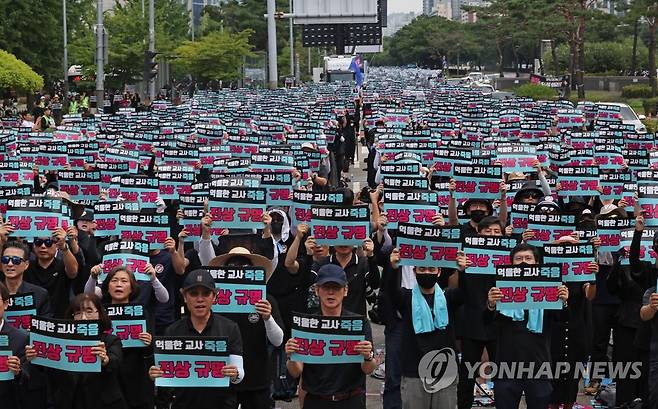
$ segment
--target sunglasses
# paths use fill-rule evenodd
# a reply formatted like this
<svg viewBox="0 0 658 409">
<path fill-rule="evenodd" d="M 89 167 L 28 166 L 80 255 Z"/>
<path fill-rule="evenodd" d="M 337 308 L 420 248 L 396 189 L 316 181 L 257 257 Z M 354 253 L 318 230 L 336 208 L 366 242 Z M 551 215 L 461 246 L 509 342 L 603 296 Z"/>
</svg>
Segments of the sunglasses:
<svg viewBox="0 0 658 409">
<path fill-rule="evenodd" d="M 49 248 L 50 246 L 51 248 L 54 243 L 52 239 L 35 239 L 34 241 L 34 245 L 38 247 L 44 245 Z"/>
<path fill-rule="evenodd" d="M 0 258 L 0 262 L 3 262 L 1 263 L 7 265 L 11 262 L 14 265 L 18 265 L 25 261 L 26 260 L 18 256 L 3 256 Z"/>
</svg>

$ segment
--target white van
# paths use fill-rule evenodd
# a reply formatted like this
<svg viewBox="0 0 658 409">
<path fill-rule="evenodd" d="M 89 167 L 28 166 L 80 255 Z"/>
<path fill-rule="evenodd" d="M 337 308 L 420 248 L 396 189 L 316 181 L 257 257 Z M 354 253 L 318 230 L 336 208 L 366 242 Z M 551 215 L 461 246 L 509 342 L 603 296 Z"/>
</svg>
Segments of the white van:
<svg viewBox="0 0 658 409">
<path fill-rule="evenodd" d="M 633 124 L 636 131 L 642 133 L 646 132 L 646 126 L 641 122 L 646 118 L 645 115 L 640 115 L 636 114 L 634 110 L 628 105 L 624 103 L 610 102 L 597 102 L 596 105 L 603 106 L 616 106 L 620 108 L 620 112 L 622 117 L 622 123 L 627 124 Z M 579 102 L 576 108 L 582 111 L 584 110 L 585 103 Z"/>
</svg>

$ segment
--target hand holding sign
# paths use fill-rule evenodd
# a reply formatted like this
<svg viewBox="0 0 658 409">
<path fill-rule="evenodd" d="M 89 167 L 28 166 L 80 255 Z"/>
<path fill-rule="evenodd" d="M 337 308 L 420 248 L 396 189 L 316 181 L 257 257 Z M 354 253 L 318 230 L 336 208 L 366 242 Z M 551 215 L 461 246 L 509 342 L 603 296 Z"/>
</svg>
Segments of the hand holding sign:
<svg viewBox="0 0 658 409">
<path fill-rule="evenodd" d="M 107 355 L 107 351 L 104 342 L 99 342 L 98 346 L 91 347 L 91 351 L 93 355 L 95 355 L 101 359 L 101 364 L 102 366 L 106 366 L 109 362 L 109 356 Z"/>
<path fill-rule="evenodd" d="M 16 356 L 12 356 L 14 355 L 8 357 L 7 361 L 6 361 L 8 369 L 15 375 L 13 376 L 17 376 L 20 374 L 21 370 L 21 364 L 20 359 Z"/>
<path fill-rule="evenodd" d="M 263 319 L 265 321 L 269 320 L 271 317 L 271 310 L 272 312 L 271 304 L 266 300 L 260 300 L 255 304 L 256 310 L 256 311 Z"/>
</svg>

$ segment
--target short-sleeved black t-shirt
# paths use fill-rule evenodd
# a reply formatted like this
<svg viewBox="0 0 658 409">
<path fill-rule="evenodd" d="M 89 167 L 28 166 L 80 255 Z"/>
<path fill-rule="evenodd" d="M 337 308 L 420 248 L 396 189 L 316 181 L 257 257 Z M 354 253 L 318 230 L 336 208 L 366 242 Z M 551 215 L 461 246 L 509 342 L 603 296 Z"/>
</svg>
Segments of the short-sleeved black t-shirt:
<svg viewBox="0 0 658 409">
<path fill-rule="evenodd" d="M 201 333 L 197 332 L 188 316 L 184 317 L 170 325 L 164 333 L 168 336 L 216 336 L 228 338 L 228 351 L 230 355 L 243 355 L 242 340 L 238 325 L 229 319 L 213 313 L 204 329 Z M 175 398 L 171 409 L 186 409 L 190 408 L 201 409 L 234 409 L 237 405 L 237 400 L 235 388 L 232 384 L 229 388 L 176 388 L 174 394 Z"/>
<path fill-rule="evenodd" d="M 311 364 L 305 363 L 303 367 L 302 378 L 302 386 L 304 390 L 311 394 L 318 395 L 332 395 L 351 391 L 360 387 L 365 390 L 366 377 L 361 368 L 361 363 L 343 364 Z M 369 320 L 364 320 L 365 339 L 372 342 L 372 332 Z M 343 309 L 340 317 L 356 317 L 358 315 Z"/>
<path fill-rule="evenodd" d="M 69 306 L 71 286 L 72 280 L 67 277 L 63 261 L 55 257 L 48 267 L 44 268 L 40 266 L 37 260 L 32 260 L 24 274 L 24 281 L 41 287 L 47 290 L 50 300 L 53 317 L 58 318 L 63 318 Z"/>
</svg>

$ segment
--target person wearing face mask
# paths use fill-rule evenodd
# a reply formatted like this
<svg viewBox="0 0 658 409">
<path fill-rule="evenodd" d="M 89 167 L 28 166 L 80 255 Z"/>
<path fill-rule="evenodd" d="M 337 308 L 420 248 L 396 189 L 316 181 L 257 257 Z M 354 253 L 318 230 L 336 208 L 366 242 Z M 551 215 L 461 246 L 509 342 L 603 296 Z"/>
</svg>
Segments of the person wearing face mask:
<svg viewBox="0 0 658 409">
<path fill-rule="evenodd" d="M 403 409 L 422 408 L 436 409 L 455 408 L 457 404 L 458 368 L 455 333 L 450 320 L 450 312 L 463 302 L 462 290 L 458 288 L 441 289 L 437 282 L 442 269 L 432 266 L 421 266 L 413 268 L 416 284 L 410 289 L 404 288 L 401 279 L 399 249 L 394 249 L 390 256 L 390 264 L 386 265 L 384 289 L 401 315 L 402 323 L 402 339 L 407 340 L 402 349 L 402 374 L 400 390 Z M 445 362 L 445 370 L 440 378 L 436 380 L 438 385 L 443 386 L 432 393 L 424 388 L 424 380 L 419 372 L 419 364 L 425 355 L 438 350 L 439 361 Z"/>
<path fill-rule="evenodd" d="M 551 362 L 550 348 L 551 342 L 551 329 L 554 321 L 564 321 L 568 306 L 569 290 L 565 285 L 559 285 L 558 296 L 565 306 L 562 310 L 545 310 L 538 309 L 522 310 L 496 310 L 496 303 L 503 298 L 502 292 L 496 287 L 492 287 L 489 291 L 487 299 L 487 310 L 484 315 L 486 321 L 497 321 L 496 363 L 504 363 L 510 367 L 515 363 L 538 368 L 545 362 Z M 494 389 L 497 409 L 518 409 L 521 397 L 524 393 L 528 409 L 547 409 L 553 388 L 550 379 L 507 379 L 500 377 L 494 380 Z M 526 266 L 539 264 L 541 260 L 540 249 L 522 242 L 511 251 L 510 258 L 513 265 Z"/>
<path fill-rule="evenodd" d="M 477 234 L 477 227 L 479 222 L 486 217 L 493 215 L 494 211 L 492 204 L 488 200 L 473 198 L 464 202 L 463 207 L 466 214 L 470 219 L 468 222 L 460 226 L 461 234 L 462 237 L 469 236 Z M 451 180 L 450 185 L 451 198 L 449 201 L 448 211 L 449 221 L 449 225 L 454 226 L 459 225 L 459 220 L 457 216 L 457 205 L 456 201 L 452 196 L 455 189 L 455 182 Z M 501 203 L 501 221 L 506 218 L 506 206 L 505 193 L 503 193 Z M 505 214 L 503 218 L 503 209 Z"/>
</svg>

